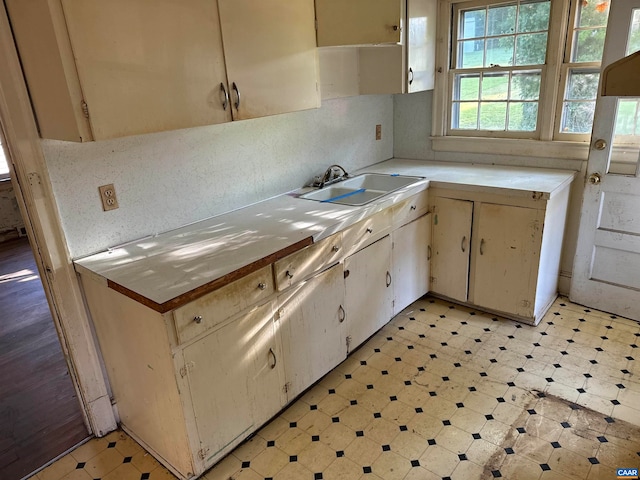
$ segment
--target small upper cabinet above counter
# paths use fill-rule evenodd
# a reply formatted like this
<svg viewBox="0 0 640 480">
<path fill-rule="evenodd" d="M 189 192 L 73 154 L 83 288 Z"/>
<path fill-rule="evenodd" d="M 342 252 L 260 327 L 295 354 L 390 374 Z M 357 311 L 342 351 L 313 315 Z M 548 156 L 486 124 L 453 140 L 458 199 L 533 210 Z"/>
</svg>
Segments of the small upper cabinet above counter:
<svg viewBox="0 0 640 480">
<path fill-rule="evenodd" d="M 319 107 L 318 79 L 313 0 L 265 0 L 257 3 L 247 0 L 111 0 L 107 2 L 80 0 L 6 0 L 19 54 L 42 138 L 75 141 L 97 140 L 226 122 Z"/>
<path fill-rule="evenodd" d="M 316 12 L 322 98 L 327 99 L 354 95 L 408 93 L 433 89 L 435 76 L 435 56 L 437 0 L 378 0 L 374 2 L 361 0 L 316 0 Z"/>
</svg>

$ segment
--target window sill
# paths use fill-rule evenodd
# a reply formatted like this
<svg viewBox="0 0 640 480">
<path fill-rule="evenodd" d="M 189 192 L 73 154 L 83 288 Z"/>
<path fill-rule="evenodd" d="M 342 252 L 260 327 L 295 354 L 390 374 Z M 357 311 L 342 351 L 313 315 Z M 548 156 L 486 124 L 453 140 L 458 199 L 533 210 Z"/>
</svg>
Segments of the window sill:
<svg viewBox="0 0 640 480">
<path fill-rule="evenodd" d="M 476 137 L 446 136 L 431 137 L 433 151 L 466 153 L 489 154 L 565 159 L 586 161 L 589 153 L 589 143 L 585 142 L 552 141 L 544 141 L 525 139 Z"/>
</svg>

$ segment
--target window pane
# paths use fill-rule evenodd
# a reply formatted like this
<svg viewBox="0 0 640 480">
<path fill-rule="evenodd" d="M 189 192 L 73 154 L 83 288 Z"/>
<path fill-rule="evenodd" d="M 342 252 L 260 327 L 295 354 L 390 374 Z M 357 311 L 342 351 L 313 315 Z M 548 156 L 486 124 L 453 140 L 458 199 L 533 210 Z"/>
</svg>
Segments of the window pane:
<svg viewBox="0 0 640 480">
<path fill-rule="evenodd" d="M 516 9 L 516 5 L 508 5 L 510 6 L 490 7 L 488 10 L 488 21 L 487 36 L 494 36 L 515 33 Z"/>
<path fill-rule="evenodd" d="M 529 74 L 531 73 L 525 73 L 521 74 L 514 74 L 512 80 L 511 94 L 509 98 L 519 100 L 536 100 L 539 98 L 541 79 L 539 73 Z"/>
<path fill-rule="evenodd" d="M 455 83 L 456 87 L 456 91 L 454 93 L 454 100 L 479 100 L 479 91 L 480 79 L 479 75 L 457 75 Z"/>
<path fill-rule="evenodd" d="M 577 27 L 591 27 L 606 26 L 608 18 L 609 8 L 610 1 L 596 0 L 581 0 L 579 4 L 578 23 Z"/>
<path fill-rule="evenodd" d="M 508 131 L 535 131 L 536 129 L 537 116 L 538 112 L 538 102 L 511 102 L 509 105 L 509 114 Z"/>
<path fill-rule="evenodd" d="M 640 135 L 640 125 L 638 125 L 638 113 L 639 101 L 636 99 L 630 100 L 624 99 L 618 99 L 618 108 L 615 127 L 615 135 Z"/>
<path fill-rule="evenodd" d="M 549 22 L 550 1 L 538 1 L 540 2 L 522 3 L 520 6 L 517 30 L 519 32 L 531 32 L 547 30 Z"/>
<path fill-rule="evenodd" d="M 599 73 L 589 72 L 571 71 L 569 74 L 566 98 L 568 100 L 595 99 L 597 95 L 597 91 L 599 79 Z"/>
<path fill-rule="evenodd" d="M 493 65 L 508 66 L 513 65 L 514 41 L 514 37 L 511 36 L 505 37 L 487 39 L 487 49 L 485 63 L 485 68 Z"/>
<path fill-rule="evenodd" d="M 517 35 L 516 58 L 516 65 L 540 65 L 545 63 L 547 40 L 547 33 L 537 33 L 533 34 Z"/>
<path fill-rule="evenodd" d="M 574 62 L 600 62 L 602 58 L 606 29 L 605 27 L 593 29 L 580 30 L 576 32 L 572 57 Z"/>
<path fill-rule="evenodd" d="M 567 133 L 590 133 L 592 129 L 593 118 L 595 107 L 595 101 L 589 102 L 565 102 L 564 104 L 562 126 L 562 132 Z"/>
<path fill-rule="evenodd" d="M 481 102 L 480 117 L 480 129 L 487 130 L 505 130 L 506 121 L 507 103 L 505 102 Z"/>
<path fill-rule="evenodd" d="M 478 102 L 455 102 L 453 105 L 452 128 L 457 129 L 467 129 L 476 130 L 477 128 Z"/>
<path fill-rule="evenodd" d="M 509 78 L 508 74 L 487 74 L 483 76 L 482 83 L 482 94 L 481 98 L 484 100 L 507 100 L 508 96 L 509 82 Z"/>
<path fill-rule="evenodd" d="M 633 14 L 631 27 L 630 29 L 626 55 L 630 55 L 630 54 L 640 50 L 640 9 L 635 9 Z"/>
<path fill-rule="evenodd" d="M 486 10 L 484 8 L 477 10 L 473 10 L 462 12 L 460 29 L 461 31 L 459 38 L 464 39 L 480 37 L 484 37 L 485 33 L 485 22 Z"/>
<path fill-rule="evenodd" d="M 474 68 L 483 66 L 484 46 L 484 40 L 469 40 L 467 41 L 459 42 L 458 59 L 458 68 Z"/>
</svg>

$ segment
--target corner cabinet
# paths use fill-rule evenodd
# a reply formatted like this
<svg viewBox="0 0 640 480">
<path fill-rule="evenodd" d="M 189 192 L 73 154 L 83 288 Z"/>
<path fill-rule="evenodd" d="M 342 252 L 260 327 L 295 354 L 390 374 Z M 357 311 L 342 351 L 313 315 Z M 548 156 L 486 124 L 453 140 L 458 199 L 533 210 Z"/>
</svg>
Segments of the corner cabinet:
<svg viewBox="0 0 640 480">
<path fill-rule="evenodd" d="M 441 296 L 531 324 L 537 324 L 556 298 L 562 242 L 564 232 L 569 191 L 567 186 L 552 196 L 531 192 L 529 197 L 499 194 L 432 189 L 431 196 L 433 211 L 433 254 L 431 260 L 431 291 Z"/>
<path fill-rule="evenodd" d="M 95 140 L 213 124 L 318 107 L 319 101 L 313 1 L 266 0 L 257 4 L 248 0 L 115 0 L 104 2 L 77 0 L 7 0 L 7 8 L 42 138 L 75 141 Z"/>
<path fill-rule="evenodd" d="M 327 99 L 354 95 L 410 93 L 434 89 L 437 0 L 391 0 L 361 1 L 316 0 L 316 12 L 318 27 L 318 39 L 322 98 Z"/>
</svg>

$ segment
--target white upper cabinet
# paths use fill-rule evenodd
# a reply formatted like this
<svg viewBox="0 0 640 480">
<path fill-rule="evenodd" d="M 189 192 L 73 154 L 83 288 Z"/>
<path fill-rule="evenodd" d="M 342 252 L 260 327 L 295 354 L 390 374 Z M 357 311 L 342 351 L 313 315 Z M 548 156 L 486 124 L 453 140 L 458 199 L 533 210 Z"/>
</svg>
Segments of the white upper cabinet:
<svg viewBox="0 0 640 480">
<path fill-rule="evenodd" d="M 75 141 L 97 140 L 213 124 L 310 108 L 319 107 L 317 56 L 315 46 L 313 0 L 266 0 L 262 2 L 201 0 L 112 0 L 108 1 L 66 0 L 8 0 L 8 8 L 19 53 L 42 137 Z"/>
<path fill-rule="evenodd" d="M 390 94 L 416 92 L 434 88 L 437 0 L 403 0 L 366 2 L 358 1 L 316 0 L 316 13 L 318 25 L 318 44 L 319 52 L 322 99 L 369 94 Z M 374 30 L 382 32 L 391 31 L 395 35 L 371 34 Z M 400 28 L 396 32 L 397 19 L 399 15 Z M 342 46 L 338 50 L 331 46 Z"/>
<path fill-rule="evenodd" d="M 218 0 L 224 46 L 225 59 L 234 119 L 238 120 L 319 107 L 318 65 L 314 27 L 314 8 L 312 0 Z"/>
<path fill-rule="evenodd" d="M 316 0 L 316 17 L 318 21 L 318 30 L 317 34 L 318 46 L 333 46 L 390 43 L 399 43 L 401 34 L 402 0 Z"/>
</svg>

